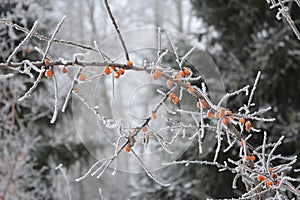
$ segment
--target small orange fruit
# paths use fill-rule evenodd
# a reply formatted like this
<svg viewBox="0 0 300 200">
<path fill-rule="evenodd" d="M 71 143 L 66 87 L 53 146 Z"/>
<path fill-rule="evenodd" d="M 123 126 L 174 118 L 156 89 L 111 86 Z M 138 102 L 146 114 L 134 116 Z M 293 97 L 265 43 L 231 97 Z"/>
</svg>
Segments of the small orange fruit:
<svg viewBox="0 0 300 200">
<path fill-rule="evenodd" d="M 153 79 L 156 80 L 158 79 L 158 77 L 156 73 L 155 72 L 152 76 Z"/>
<path fill-rule="evenodd" d="M 46 69 L 45 75 L 48 79 L 49 78 L 53 76 L 54 74 L 53 70 L 52 69 L 48 69 L 47 71 Z"/>
<path fill-rule="evenodd" d="M 272 174 L 272 178 L 275 179 L 278 177 L 277 174 Z"/>
<path fill-rule="evenodd" d="M 192 86 L 188 88 L 188 90 L 190 93 L 194 93 L 195 91 L 194 86 L 193 88 Z"/>
<path fill-rule="evenodd" d="M 147 131 L 147 127 L 145 125 L 143 128 L 142 126 L 142 131 L 145 132 Z"/>
<path fill-rule="evenodd" d="M 266 187 L 269 188 L 273 185 L 273 182 L 269 181 L 266 183 Z"/>
<path fill-rule="evenodd" d="M 244 119 L 243 117 L 239 119 L 240 124 L 244 124 L 245 122 L 245 117 Z"/>
<path fill-rule="evenodd" d="M 123 68 L 120 68 L 118 72 L 121 74 L 119 75 L 124 75 L 125 72 Z"/>
<path fill-rule="evenodd" d="M 267 178 L 261 175 L 258 175 L 258 180 L 263 181 L 267 180 L 265 179 Z"/>
<path fill-rule="evenodd" d="M 77 93 L 81 92 L 80 91 L 80 88 L 77 86 L 76 86 L 72 89 Z"/>
<path fill-rule="evenodd" d="M 85 81 L 86 79 L 86 75 L 84 74 L 80 74 L 79 79 L 81 81 Z"/>
<path fill-rule="evenodd" d="M 117 80 L 121 75 L 119 71 L 117 71 L 114 76 Z"/>
<path fill-rule="evenodd" d="M 171 99 L 174 99 L 176 97 L 174 93 L 171 92 L 169 95 L 170 100 Z"/>
<path fill-rule="evenodd" d="M 176 98 L 172 99 L 173 103 L 176 104 L 179 102 L 179 98 L 178 97 L 174 97 Z"/>
<path fill-rule="evenodd" d="M 226 110 L 225 113 L 225 115 L 231 115 L 232 113 L 232 111 L 228 110 Z"/>
<path fill-rule="evenodd" d="M 212 118 L 213 114 L 211 110 L 210 109 L 207 113 L 207 117 L 210 118 Z"/>
<path fill-rule="evenodd" d="M 67 73 L 67 71 L 68 71 L 66 67 L 63 67 L 61 70 L 62 73 Z"/>
<path fill-rule="evenodd" d="M 246 144 L 246 142 L 247 141 L 244 140 L 240 141 L 240 145 L 243 146 L 247 145 Z"/>
<path fill-rule="evenodd" d="M 250 132 L 251 130 L 251 122 L 249 121 L 248 120 L 245 124 L 245 128 L 247 132 Z"/>
<path fill-rule="evenodd" d="M 130 60 L 127 61 L 127 66 L 129 66 L 129 67 L 133 66 L 133 62 Z"/>
<path fill-rule="evenodd" d="M 279 185 L 280 184 L 280 180 L 277 180 L 276 183 L 276 185 Z"/>
<path fill-rule="evenodd" d="M 205 100 L 203 99 L 202 98 L 201 102 L 204 109 L 210 108 L 209 107 L 209 106 Z"/>
<path fill-rule="evenodd" d="M 217 120 L 219 117 L 219 113 L 217 111 L 214 116 Z"/>
<path fill-rule="evenodd" d="M 111 74 L 110 73 L 110 69 L 111 68 L 107 67 L 104 69 L 104 73 L 107 75 Z"/>
<path fill-rule="evenodd" d="M 44 63 L 45 65 L 49 65 L 50 64 L 50 60 L 46 58 L 45 60 L 44 58 Z"/>
<path fill-rule="evenodd" d="M 186 76 L 189 76 L 191 74 L 189 69 L 187 68 L 186 67 L 183 71 Z"/>
<path fill-rule="evenodd" d="M 155 73 L 159 78 L 162 74 L 162 71 L 160 70 L 156 70 Z"/>
<path fill-rule="evenodd" d="M 125 150 L 126 152 L 130 152 L 131 149 L 129 145 L 128 144 L 125 148 Z"/>
<path fill-rule="evenodd" d="M 222 123 L 225 125 L 229 123 L 229 119 L 225 117 L 222 119 Z"/>
<path fill-rule="evenodd" d="M 173 84 L 173 81 L 171 80 L 167 80 L 167 84 L 170 88 Z"/>
<path fill-rule="evenodd" d="M 250 155 L 250 160 L 253 161 L 255 161 L 256 158 L 253 154 L 251 157 Z"/>
<path fill-rule="evenodd" d="M 155 112 L 153 112 L 152 115 L 152 119 L 156 119 L 157 116 Z"/>
<path fill-rule="evenodd" d="M 273 167 L 270 167 L 269 170 L 270 173 L 272 173 L 274 169 Z"/>
<path fill-rule="evenodd" d="M 247 155 L 246 158 L 246 160 L 250 161 L 251 160 L 251 156 L 249 155 Z"/>
<path fill-rule="evenodd" d="M 187 82 L 186 85 L 188 88 L 191 87 L 191 83 L 189 82 Z"/>
<path fill-rule="evenodd" d="M 116 71 L 117 66 L 116 68 L 116 66 L 111 66 L 111 69 L 115 71 Z"/>
</svg>

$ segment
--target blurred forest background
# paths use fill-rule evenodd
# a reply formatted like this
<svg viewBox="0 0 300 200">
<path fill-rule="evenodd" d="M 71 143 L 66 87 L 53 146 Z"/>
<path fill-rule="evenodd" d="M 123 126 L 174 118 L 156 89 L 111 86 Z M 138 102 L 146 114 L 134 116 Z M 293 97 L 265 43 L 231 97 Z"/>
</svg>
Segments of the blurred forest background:
<svg viewBox="0 0 300 200">
<path fill-rule="evenodd" d="M 142 174 L 117 173 L 116 177 L 104 176 L 100 181 L 92 180 L 77 183 L 74 180 L 87 170 L 95 160 L 84 147 L 77 135 L 73 122 L 71 109 L 60 116 L 55 124 L 49 124 L 54 103 L 49 101 L 54 95 L 51 82 L 43 80 L 33 98 L 20 103 L 16 101 L 31 84 L 31 79 L 20 75 L 10 79 L 0 80 L 0 198 L 11 199 L 68 199 L 68 193 L 65 180 L 60 172 L 54 169 L 60 162 L 64 165 L 71 188 L 72 199 L 99 199 L 97 188 L 100 184 L 105 199 L 195 199 L 239 197 L 244 191 L 242 185 L 236 190 L 231 189 L 233 175 L 223 172 L 219 173 L 215 168 L 195 165 L 168 167 L 156 172 L 163 178 L 172 182 L 172 186 L 167 188 L 159 186 Z M 282 135 L 286 136 L 285 143 L 279 150 L 284 155 L 300 155 L 299 135 L 300 121 L 300 67 L 300 43 L 286 22 L 276 20 L 276 10 L 270 10 L 266 2 L 259 0 L 229 1 L 215 0 L 142 0 L 125 0 L 121 1 L 111 0 L 110 3 L 116 19 L 122 31 L 146 27 L 162 27 L 166 29 L 172 29 L 196 39 L 204 45 L 208 53 L 214 60 L 219 69 L 227 91 L 233 91 L 253 82 L 258 70 L 263 71 L 254 99 L 257 108 L 272 106 L 273 110 L 267 114 L 277 119 L 275 123 L 254 125 L 267 131 L 271 141 L 275 141 Z M 67 18 L 57 37 L 91 46 L 94 40 L 100 42 L 115 33 L 107 14 L 102 1 L 98 0 L 0 0 L 0 16 L 30 29 L 35 20 L 39 21 L 38 32 L 50 36 L 54 28 L 64 14 Z M 0 62 L 5 62 L 14 47 L 24 38 L 25 34 L 0 23 Z M 40 58 L 33 46 L 42 47 L 46 44 L 34 38 L 17 55 L 18 60 Z M 50 55 L 70 59 L 81 50 L 61 46 L 52 49 Z M 296 4 L 290 3 L 290 12 L 298 27 L 300 22 L 300 9 Z M 197 146 L 191 146 L 180 159 L 197 160 Z M 228 107 L 238 108 L 244 100 L 239 96 L 228 101 Z M 262 143 L 262 134 L 258 133 L 252 139 L 251 143 Z M 68 90 L 62 83 L 59 89 Z M 208 155 L 206 159 L 211 160 L 213 155 Z M 300 167 L 299 161 L 295 168 Z M 224 154 L 220 159 L 226 159 Z"/>
</svg>

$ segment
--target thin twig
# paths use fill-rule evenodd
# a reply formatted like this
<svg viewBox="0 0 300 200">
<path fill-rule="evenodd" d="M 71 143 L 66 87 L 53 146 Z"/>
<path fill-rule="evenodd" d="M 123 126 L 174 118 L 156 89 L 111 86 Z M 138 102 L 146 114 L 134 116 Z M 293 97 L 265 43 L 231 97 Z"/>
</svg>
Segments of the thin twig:
<svg viewBox="0 0 300 200">
<path fill-rule="evenodd" d="M 124 41 L 118 26 L 112 13 L 110 7 L 108 3 L 108 0 L 104 0 L 105 6 L 113 25 L 114 25 L 116 31 L 121 42 L 123 49 L 125 53 L 125 56 L 127 60 L 130 60 L 127 48 L 126 49 L 125 41 Z"/>
<path fill-rule="evenodd" d="M 39 22 L 35 21 L 33 27 L 32 26 L 31 30 L 27 35 L 22 42 L 19 43 L 19 44 L 14 50 L 8 58 L 7 61 L 7 63 L 10 63 L 12 59 L 12 58 L 17 52 L 25 43 L 31 36 L 36 28 L 36 27 L 38 23 Z"/>
<path fill-rule="evenodd" d="M 97 50 L 93 48 L 92 47 L 77 43 L 70 41 L 63 40 L 61 39 L 55 39 L 57 38 L 53 39 L 53 42 L 68 45 L 73 46 L 78 48 L 87 50 L 97 52 Z M 25 33 L 30 33 L 30 30 L 29 30 L 14 23 L 4 18 L 0 18 L 0 22 L 1 22 L 7 25 Z M 38 38 L 39 40 L 48 41 L 51 39 L 47 37 L 46 36 L 38 34 L 39 33 L 34 33 L 33 32 L 32 37 Z"/>
</svg>

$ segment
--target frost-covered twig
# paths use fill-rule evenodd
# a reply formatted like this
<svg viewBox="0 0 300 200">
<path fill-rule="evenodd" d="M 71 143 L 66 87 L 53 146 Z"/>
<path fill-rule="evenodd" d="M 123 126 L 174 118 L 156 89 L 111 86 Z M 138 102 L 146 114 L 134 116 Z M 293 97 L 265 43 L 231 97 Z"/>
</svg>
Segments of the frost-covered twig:
<svg viewBox="0 0 300 200">
<path fill-rule="evenodd" d="M 12 77 L 15 75 L 13 73 L 9 73 L 7 74 L 0 74 L 0 79 L 7 79 Z"/>
<path fill-rule="evenodd" d="M 261 71 L 258 71 L 255 81 L 250 94 L 247 105 L 248 109 L 250 107 L 254 94 L 255 91 L 261 74 Z"/>
<path fill-rule="evenodd" d="M 132 148 L 131 150 L 136 159 L 139 161 L 140 165 L 141 165 L 148 176 L 157 183 L 162 186 L 167 187 L 171 185 L 170 183 L 164 183 L 160 181 L 152 175 L 152 174 L 147 168 L 141 159 Z"/>
<path fill-rule="evenodd" d="M 37 78 L 34 82 L 32 86 L 23 96 L 18 99 L 18 101 L 22 101 L 27 98 L 31 95 L 38 85 L 38 84 L 41 80 L 44 72 L 45 71 L 44 69 L 44 65 L 41 69 L 41 70 Z"/>
<path fill-rule="evenodd" d="M 77 71 L 77 72 L 74 77 L 72 81 L 71 86 L 68 92 L 63 105 L 62 108 L 62 112 L 65 112 L 66 109 L 69 101 L 71 97 L 71 94 L 74 88 L 76 82 L 76 78 L 78 77 L 82 70 L 82 68 L 79 68 Z"/>
<path fill-rule="evenodd" d="M 125 41 L 124 41 L 121 33 L 114 17 L 112 13 L 109 5 L 108 0 L 104 0 L 104 1 L 106 8 L 107 11 L 116 31 L 122 45 L 125 55 L 125 56 L 128 61 L 130 60 L 127 48 L 125 44 Z"/>
<path fill-rule="evenodd" d="M 55 96 L 54 94 L 55 103 L 54 107 L 54 111 L 51 121 L 49 122 L 53 124 L 54 123 L 55 123 L 58 113 L 58 88 L 57 81 L 55 75 L 55 73 L 52 78 L 53 80 L 54 88 L 54 92 Z"/>
<path fill-rule="evenodd" d="M 50 49 L 52 43 L 55 37 L 62 25 L 66 16 L 63 16 L 63 17 L 60 22 L 59 22 L 52 35 L 49 41 L 48 42 L 46 49 L 44 52 L 42 59 L 42 61 L 45 59 Z"/>
<path fill-rule="evenodd" d="M 70 200 L 72 200 L 71 193 L 71 192 L 68 179 L 66 174 L 64 170 L 63 171 L 63 166 L 64 165 L 60 164 L 56 167 L 55 166 L 55 170 L 60 170 L 66 182 L 68 194 Z"/>
<path fill-rule="evenodd" d="M 18 44 L 18 45 L 10 55 L 7 60 L 8 65 L 11 62 L 12 58 L 17 52 L 27 41 L 31 36 L 36 28 L 36 27 L 38 23 L 36 20 L 33 25 L 33 26 L 30 31 L 27 35 L 23 40 L 23 41 Z"/>
<path fill-rule="evenodd" d="M 97 50 L 89 46 L 84 45 L 82 44 L 76 43 L 72 41 L 68 41 L 60 39 L 55 39 L 57 38 L 53 39 L 53 42 L 63 44 L 73 46 L 82 49 L 86 50 L 91 51 L 97 52 Z M 7 25 L 25 33 L 30 33 L 30 30 L 29 30 L 14 23 L 4 18 L 0 18 L 0 22 L 1 22 Z M 48 41 L 51 39 L 43 35 L 41 35 L 37 33 L 33 33 L 32 36 L 44 41 Z"/>
</svg>

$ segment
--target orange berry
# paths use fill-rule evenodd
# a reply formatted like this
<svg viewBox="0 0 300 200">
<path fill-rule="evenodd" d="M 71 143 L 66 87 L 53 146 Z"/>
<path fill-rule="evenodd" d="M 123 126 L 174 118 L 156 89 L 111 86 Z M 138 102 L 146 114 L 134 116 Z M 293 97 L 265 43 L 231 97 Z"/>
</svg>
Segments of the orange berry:
<svg viewBox="0 0 300 200">
<path fill-rule="evenodd" d="M 229 119 L 225 117 L 222 119 L 222 123 L 225 125 L 229 123 Z"/>
<path fill-rule="evenodd" d="M 125 148 L 125 150 L 126 152 L 130 152 L 131 149 L 129 145 L 128 144 Z"/>
<path fill-rule="evenodd" d="M 265 179 L 267 178 L 261 175 L 258 175 L 258 180 L 263 181 L 267 180 Z"/>
<path fill-rule="evenodd" d="M 272 174 L 272 178 L 275 179 L 278 177 L 277 174 Z"/>
<path fill-rule="evenodd" d="M 180 76 L 180 78 L 184 77 L 185 73 L 183 71 L 179 71 L 178 76 Z"/>
<path fill-rule="evenodd" d="M 117 80 L 121 75 L 119 71 L 117 71 L 114 76 Z"/>
<path fill-rule="evenodd" d="M 256 158 L 253 154 L 251 157 L 250 155 L 250 160 L 253 161 L 255 161 Z"/>
<path fill-rule="evenodd" d="M 249 155 L 247 155 L 246 158 L 247 161 L 250 161 L 251 160 L 251 156 Z"/>
<path fill-rule="evenodd" d="M 190 74 L 190 70 L 187 68 L 186 67 L 183 71 L 183 73 L 187 76 L 191 75 Z"/>
<path fill-rule="evenodd" d="M 179 98 L 178 97 L 174 97 L 176 98 L 172 99 L 173 103 L 176 104 L 179 102 Z"/>
<path fill-rule="evenodd" d="M 220 115 L 219 115 L 221 118 L 225 116 L 225 110 L 222 106 L 220 113 Z"/>
<path fill-rule="evenodd" d="M 152 119 L 156 119 L 157 116 L 155 112 L 153 113 L 152 114 Z"/>
<path fill-rule="evenodd" d="M 248 120 L 245 124 L 245 128 L 247 132 L 250 132 L 251 130 L 251 122 L 249 121 Z"/>
<path fill-rule="evenodd" d="M 240 145 L 243 146 L 247 145 L 246 144 L 246 142 L 247 141 L 244 140 L 240 141 Z"/>
<path fill-rule="evenodd" d="M 219 117 L 219 113 L 217 111 L 214 116 L 217 120 Z"/>
<path fill-rule="evenodd" d="M 270 167 L 269 170 L 270 173 L 272 173 L 274 169 L 273 167 Z"/>
<path fill-rule="evenodd" d="M 174 93 L 170 93 L 169 96 L 170 99 L 174 99 L 176 97 Z"/>
<path fill-rule="evenodd" d="M 127 66 L 129 66 L 129 67 L 133 66 L 133 62 L 130 60 L 127 61 Z"/>
<path fill-rule="evenodd" d="M 104 69 L 104 73 L 107 75 L 111 74 L 110 73 L 110 69 L 111 68 L 107 67 Z"/>
<path fill-rule="evenodd" d="M 125 72 L 123 68 L 120 68 L 118 72 L 121 74 L 119 75 L 124 75 Z"/>
<path fill-rule="evenodd" d="M 80 91 L 80 88 L 76 86 L 72 89 L 77 93 L 81 92 Z"/>
<path fill-rule="evenodd" d="M 192 86 L 188 88 L 188 90 L 190 93 L 194 93 L 195 91 L 194 86 L 193 88 Z"/>
<path fill-rule="evenodd" d="M 63 67 L 61 70 L 62 73 L 67 73 L 67 71 L 68 71 L 66 67 Z"/>
<path fill-rule="evenodd" d="M 209 107 L 209 106 L 205 100 L 203 99 L 202 98 L 201 102 L 204 109 L 210 108 Z"/>
<path fill-rule="evenodd" d="M 152 76 L 153 79 L 156 80 L 159 78 L 155 72 Z"/>
<path fill-rule="evenodd" d="M 280 180 L 277 180 L 276 183 L 276 185 L 279 185 L 280 184 Z"/>
<path fill-rule="evenodd" d="M 213 114 L 211 110 L 210 109 L 207 113 L 207 117 L 210 118 L 214 115 Z"/>
<path fill-rule="evenodd" d="M 231 115 L 232 113 L 232 111 L 228 110 L 226 110 L 225 113 L 225 115 Z"/>
<path fill-rule="evenodd" d="M 273 185 L 273 182 L 269 181 L 266 183 L 266 187 L 269 188 Z"/>
<path fill-rule="evenodd" d="M 162 74 L 162 71 L 160 70 L 156 70 L 155 73 L 159 78 Z"/>
<path fill-rule="evenodd" d="M 229 117 L 231 121 L 232 120 L 233 122 L 234 118 L 234 115 L 230 115 Z"/>
<path fill-rule="evenodd" d="M 53 70 L 49 69 L 47 71 L 46 69 L 45 76 L 48 78 L 52 77 L 54 73 Z"/>
<path fill-rule="evenodd" d="M 84 74 L 80 74 L 79 78 L 81 82 L 82 81 L 85 81 L 86 79 L 86 75 Z"/>
<path fill-rule="evenodd" d="M 45 60 L 44 58 L 44 63 L 45 65 L 49 65 L 50 64 L 50 60 L 46 58 Z"/>
<path fill-rule="evenodd" d="M 116 71 L 116 66 L 111 66 L 111 69 L 115 71 Z"/>
<path fill-rule="evenodd" d="M 173 84 L 173 81 L 171 80 L 167 80 L 167 84 L 170 88 Z"/>
<path fill-rule="evenodd" d="M 145 132 L 147 131 L 147 127 L 145 125 L 143 128 L 142 126 L 142 131 Z"/>
<path fill-rule="evenodd" d="M 191 83 L 189 82 L 187 82 L 186 85 L 188 88 L 191 87 Z"/>
<path fill-rule="evenodd" d="M 240 124 L 244 124 L 245 122 L 245 117 L 244 119 L 243 117 L 239 119 Z"/>
</svg>

